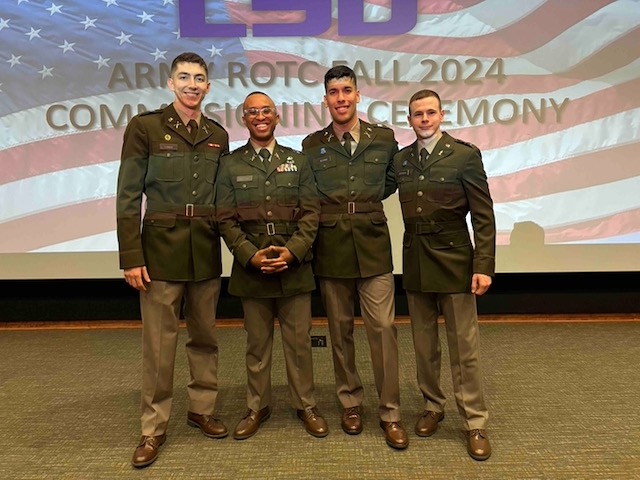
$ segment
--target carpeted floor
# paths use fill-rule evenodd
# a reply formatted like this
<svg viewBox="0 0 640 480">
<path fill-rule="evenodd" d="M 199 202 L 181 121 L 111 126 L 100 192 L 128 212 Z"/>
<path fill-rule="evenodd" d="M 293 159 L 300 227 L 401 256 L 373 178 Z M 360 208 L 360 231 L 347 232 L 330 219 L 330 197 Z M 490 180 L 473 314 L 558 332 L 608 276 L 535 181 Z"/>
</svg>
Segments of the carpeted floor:
<svg viewBox="0 0 640 480">
<path fill-rule="evenodd" d="M 140 329 L 94 329 L 35 331 L 0 331 L 0 479 L 117 479 L 121 478 L 294 479 L 453 479 L 472 478 L 539 479 L 640 478 L 640 322 L 618 323 L 482 323 L 481 328 L 482 358 L 491 417 L 489 432 L 495 453 L 487 462 L 476 462 L 467 457 L 459 417 L 450 399 L 440 430 L 427 440 L 413 435 L 413 425 L 423 404 L 415 383 L 415 363 L 409 325 L 399 325 L 403 420 L 410 434 L 410 445 L 406 451 L 394 451 L 386 445 L 375 414 L 376 400 L 364 327 L 356 327 L 359 368 L 366 386 L 365 431 L 354 438 L 340 431 L 340 412 L 334 393 L 330 348 L 314 348 L 317 401 L 332 430 L 324 440 L 308 436 L 289 405 L 279 333 L 274 348 L 274 413 L 257 435 L 245 441 L 208 439 L 186 424 L 185 386 L 188 376 L 183 346 L 178 351 L 172 423 L 157 463 L 139 472 L 129 464 L 139 433 Z M 244 331 L 240 328 L 220 328 L 220 389 L 218 413 L 231 430 L 245 411 Z M 442 380 L 448 398 L 452 399 L 450 374 L 445 360 Z M 314 327 L 314 335 L 328 335 L 326 328 Z"/>
</svg>

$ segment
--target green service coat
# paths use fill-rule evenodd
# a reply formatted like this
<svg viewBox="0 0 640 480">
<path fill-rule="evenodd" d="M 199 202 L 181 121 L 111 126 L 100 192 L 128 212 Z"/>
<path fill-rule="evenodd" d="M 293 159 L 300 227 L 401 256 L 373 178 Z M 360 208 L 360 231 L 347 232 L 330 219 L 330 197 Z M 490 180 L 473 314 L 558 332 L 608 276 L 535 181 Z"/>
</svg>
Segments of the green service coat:
<svg viewBox="0 0 640 480">
<path fill-rule="evenodd" d="M 394 156 L 394 167 L 405 226 L 403 241 L 403 285 L 406 290 L 419 292 L 462 293 L 470 292 L 472 275 L 478 273 L 494 276 L 495 268 L 495 253 L 496 231 L 493 205 L 480 152 L 477 147 L 444 134 L 435 146 L 424 167 L 420 166 L 417 141 L 402 150 Z M 475 247 L 472 244 L 465 217 L 470 211 Z"/>
<path fill-rule="evenodd" d="M 366 278 L 393 271 L 390 239 L 387 221 L 382 206 L 382 200 L 388 197 L 396 188 L 391 166 L 393 156 L 399 149 L 392 130 L 383 126 L 360 121 L 360 138 L 353 156 L 349 157 L 334 132 L 332 124 L 310 135 L 303 140 L 303 150 L 310 160 L 320 197 L 321 209 L 320 226 L 314 248 L 314 273 L 319 276 L 337 278 Z"/>
<path fill-rule="evenodd" d="M 222 158 L 217 183 L 216 206 L 220 232 L 234 257 L 228 293 L 238 296 L 264 298 L 284 297 L 315 290 L 315 285 L 311 264 L 313 243 L 317 233 L 319 217 L 319 205 L 315 183 L 308 163 L 304 154 L 277 144 L 270 160 L 264 164 L 249 142 L 247 144 Z M 250 260 L 257 251 L 271 245 L 287 247 L 297 260 L 280 274 L 265 275 L 251 265 Z"/>
<path fill-rule="evenodd" d="M 117 228 L 121 269 L 145 265 L 152 280 L 175 281 L 197 281 L 219 277 L 222 269 L 219 235 L 215 224 L 214 199 L 214 188 L 220 155 L 228 151 L 228 134 L 219 124 L 203 116 L 196 139 L 192 140 L 189 132 L 172 106 L 143 113 L 132 118 L 125 131 L 117 188 Z M 147 196 L 146 213 L 142 215 L 143 194 Z M 140 229 L 141 216 L 144 224 Z"/>
</svg>

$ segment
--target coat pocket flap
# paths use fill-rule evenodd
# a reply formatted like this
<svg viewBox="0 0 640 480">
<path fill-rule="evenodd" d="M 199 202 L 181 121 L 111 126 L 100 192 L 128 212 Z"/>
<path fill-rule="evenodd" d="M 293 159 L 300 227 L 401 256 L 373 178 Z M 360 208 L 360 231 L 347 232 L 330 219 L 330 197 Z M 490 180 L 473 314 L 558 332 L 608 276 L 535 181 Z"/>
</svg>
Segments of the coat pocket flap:
<svg viewBox="0 0 640 480">
<path fill-rule="evenodd" d="M 176 220 L 176 215 L 154 215 L 149 217 L 145 217 L 143 222 L 145 227 L 150 227 L 171 228 L 175 226 Z"/>
<path fill-rule="evenodd" d="M 370 215 L 369 216 L 372 224 L 377 224 L 375 225 L 384 224 L 387 222 L 387 219 L 384 213 L 385 212 L 372 212 L 368 214 Z"/>
<path fill-rule="evenodd" d="M 470 245 L 471 241 L 468 232 L 465 230 L 453 232 L 441 233 L 433 235 L 427 235 L 426 237 L 428 240 L 430 247 L 434 249 L 446 249 L 462 247 Z"/>
</svg>

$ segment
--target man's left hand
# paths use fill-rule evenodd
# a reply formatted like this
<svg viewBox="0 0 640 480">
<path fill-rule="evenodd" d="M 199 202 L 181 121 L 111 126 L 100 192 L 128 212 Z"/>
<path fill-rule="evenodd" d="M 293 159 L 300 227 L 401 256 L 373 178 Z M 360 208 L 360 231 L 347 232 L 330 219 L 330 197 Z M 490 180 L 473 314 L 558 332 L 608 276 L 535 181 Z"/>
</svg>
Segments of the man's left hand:
<svg viewBox="0 0 640 480">
<path fill-rule="evenodd" d="M 484 294 L 489 288 L 492 282 L 492 278 L 486 274 L 474 273 L 472 279 L 471 292 L 474 294 L 479 296 Z"/>
</svg>

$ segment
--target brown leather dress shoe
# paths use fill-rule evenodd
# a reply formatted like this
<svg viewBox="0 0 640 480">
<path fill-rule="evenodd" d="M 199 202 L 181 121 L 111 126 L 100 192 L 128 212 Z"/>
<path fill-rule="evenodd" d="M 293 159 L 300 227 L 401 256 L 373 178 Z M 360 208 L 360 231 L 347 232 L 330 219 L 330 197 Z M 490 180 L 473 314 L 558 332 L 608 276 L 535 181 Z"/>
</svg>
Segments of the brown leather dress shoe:
<svg viewBox="0 0 640 480">
<path fill-rule="evenodd" d="M 227 427 L 218 419 L 210 415 L 202 415 L 191 412 L 188 412 L 187 423 L 190 426 L 200 429 L 205 436 L 212 438 L 225 438 L 228 434 Z"/>
<path fill-rule="evenodd" d="M 246 439 L 254 435 L 258 430 L 261 424 L 269 418 L 271 414 L 271 410 L 270 407 L 266 407 L 257 412 L 250 409 L 247 412 L 245 416 L 236 426 L 234 432 L 234 438 L 238 440 Z"/>
<path fill-rule="evenodd" d="M 159 451 L 159 447 L 164 443 L 167 435 L 163 434 L 158 436 L 142 436 L 138 445 L 134 452 L 134 454 L 131 462 L 134 467 L 139 468 L 145 467 L 151 464 L 157 459 Z"/>
<path fill-rule="evenodd" d="M 408 444 L 408 436 L 404 428 L 400 422 L 388 422 L 381 420 L 380 423 L 381 428 L 385 431 L 385 438 L 388 445 L 393 448 L 398 449 L 403 449 L 407 448 Z"/>
<path fill-rule="evenodd" d="M 345 408 L 343 412 L 341 423 L 342 428 L 345 433 L 352 435 L 356 435 L 361 433 L 363 429 L 361 414 L 361 406 L 355 406 L 353 407 Z"/>
<path fill-rule="evenodd" d="M 474 459 L 479 461 L 483 461 L 489 458 L 492 452 L 491 447 L 486 430 L 482 429 L 475 429 L 467 432 L 467 450 L 469 455 Z"/>
<path fill-rule="evenodd" d="M 326 437 L 329 433 L 327 424 L 324 418 L 319 413 L 315 407 L 308 407 L 303 410 L 297 410 L 297 416 L 304 422 L 307 433 L 316 437 Z"/>
<path fill-rule="evenodd" d="M 432 435 L 437 431 L 439 422 L 441 422 L 444 418 L 444 412 L 424 411 L 422 415 L 418 420 L 415 426 L 415 433 L 419 436 L 424 437 L 428 437 Z"/>
</svg>

